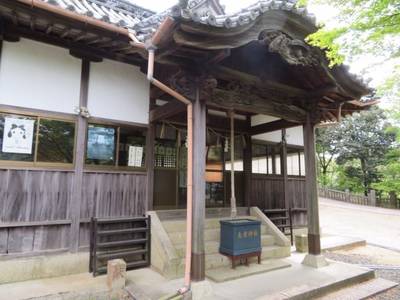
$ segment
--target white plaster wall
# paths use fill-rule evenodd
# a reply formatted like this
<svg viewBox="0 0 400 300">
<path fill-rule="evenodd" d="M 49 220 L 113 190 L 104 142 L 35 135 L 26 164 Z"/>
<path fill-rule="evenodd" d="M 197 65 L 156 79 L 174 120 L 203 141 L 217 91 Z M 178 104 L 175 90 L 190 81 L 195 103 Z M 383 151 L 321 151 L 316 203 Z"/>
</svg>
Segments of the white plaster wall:
<svg viewBox="0 0 400 300">
<path fill-rule="evenodd" d="M 304 145 L 303 134 L 303 127 L 301 126 L 297 126 L 299 127 L 288 128 L 286 131 L 287 139 L 287 143 L 291 145 L 295 145 L 302 146 Z"/>
<path fill-rule="evenodd" d="M 144 74 L 140 72 L 139 68 L 134 66 L 108 60 L 98 63 L 92 63 L 91 66 L 89 84 L 88 107 L 91 116 L 115 120 L 140 123 L 144 124 L 148 124 L 149 96 L 149 83 Z"/>
<path fill-rule="evenodd" d="M 0 104 L 68 113 L 74 113 L 74 108 L 79 105 L 80 78 L 81 70 L 81 61 L 69 55 L 69 52 L 65 49 L 25 39 L 21 39 L 21 41 L 16 43 L 4 42 L 0 67 Z"/>
<path fill-rule="evenodd" d="M 289 128 L 286 130 L 287 136 L 287 143 L 291 145 L 295 145 L 302 146 L 304 145 L 303 136 L 303 130 L 301 125 L 297 127 Z M 281 131 L 277 130 L 272 132 L 256 135 L 252 137 L 254 139 L 278 143 L 281 142 Z M 254 126 L 275 121 L 280 119 L 271 116 L 265 115 L 257 115 L 252 117 L 251 123 L 253 127 Z"/>
<path fill-rule="evenodd" d="M 259 114 L 261 115 L 256 115 L 251 117 L 251 126 L 255 126 L 258 125 L 275 121 L 279 120 L 280 119 L 272 116 L 267 115 L 263 115 Z"/>
</svg>

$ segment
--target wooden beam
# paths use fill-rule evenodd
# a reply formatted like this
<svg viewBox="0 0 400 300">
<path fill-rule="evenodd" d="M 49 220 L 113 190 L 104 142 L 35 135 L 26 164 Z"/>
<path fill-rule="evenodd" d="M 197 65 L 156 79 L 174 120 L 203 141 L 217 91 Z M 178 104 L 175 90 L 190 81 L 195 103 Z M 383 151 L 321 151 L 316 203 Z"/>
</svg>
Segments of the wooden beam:
<svg viewBox="0 0 400 300">
<path fill-rule="evenodd" d="M 82 194 L 85 157 L 85 143 L 88 124 L 87 119 L 82 116 L 78 117 L 75 160 L 75 169 L 73 189 L 71 200 L 71 220 L 72 220 L 70 233 L 71 241 L 70 248 L 72 252 L 77 252 L 79 248 L 80 215 L 80 207 Z M 87 107 L 88 101 L 89 78 L 90 74 L 90 62 L 87 60 L 82 60 L 80 93 L 79 106 L 82 107 Z"/>
<path fill-rule="evenodd" d="M 250 132 L 252 136 L 265 133 L 276 131 L 281 129 L 285 129 L 293 127 L 299 126 L 299 123 L 289 121 L 285 120 L 281 119 L 283 120 L 279 120 L 271 122 L 258 125 L 251 127 Z"/>
<path fill-rule="evenodd" d="M 222 117 L 209 114 L 207 114 L 207 127 L 211 128 L 218 131 L 225 132 L 229 132 L 230 130 L 229 119 Z M 186 126 L 186 115 L 182 114 L 172 116 L 165 121 L 167 121 L 173 124 L 184 126 Z M 235 132 L 240 133 L 247 133 L 249 132 L 249 128 L 246 122 L 247 121 L 235 119 Z"/>
<path fill-rule="evenodd" d="M 159 106 L 151 110 L 149 114 L 149 118 L 150 122 L 155 122 L 157 121 L 166 119 L 179 113 L 186 110 L 186 106 L 182 103 L 176 100 L 173 100 L 168 103 L 161 106 Z"/>
<path fill-rule="evenodd" d="M 241 71 L 222 66 L 218 66 L 210 71 L 216 78 L 228 81 L 238 81 L 242 84 L 253 87 L 252 91 L 263 97 L 267 97 L 277 102 L 281 102 L 287 104 L 292 104 L 296 102 L 309 101 L 319 101 L 324 97 L 333 93 L 340 93 L 339 89 L 333 85 L 328 85 L 315 90 L 309 91 L 285 84 L 269 80 L 262 80 L 258 77 Z"/>
<path fill-rule="evenodd" d="M 222 79 L 228 81 L 239 81 L 249 86 L 257 87 L 264 90 L 267 89 L 271 89 L 279 92 L 284 96 L 295 96 L 304 98 L 308 96 L 308 94 L 305 90 L 284 84 L 278 82 L 267 80 L 262 80 L 258 77 L 253 75 L 226 67 L 220 66 L 212 69 L 211 74 L 217 78 Z"/>
<path fill-rule="evenodd" d="M 220 89 L 214 89 L 213 93 L 207 100 L 207 104 L 213 105 L 227 109 L 231 109 L 260 114 L 265 114 L 295 122 L 301 123 L 305 121 L 306 116 L 306 112 L 302 109 L 294 105 L 286 105 L 288 104 L 274 102 L 268 99 L 243 91 L 231 91 Z"/>
<path fill-rule="evenodd" d="M 88 60 L 92 62 L 102 62 L 103 60 L 103 58 L 98 56 L 93 55 L 92 53 L 87 51 L 81 50 L 70 50 L 69 52 L 71 56 L 75 57 L 75 58 Z"/>
</svg>

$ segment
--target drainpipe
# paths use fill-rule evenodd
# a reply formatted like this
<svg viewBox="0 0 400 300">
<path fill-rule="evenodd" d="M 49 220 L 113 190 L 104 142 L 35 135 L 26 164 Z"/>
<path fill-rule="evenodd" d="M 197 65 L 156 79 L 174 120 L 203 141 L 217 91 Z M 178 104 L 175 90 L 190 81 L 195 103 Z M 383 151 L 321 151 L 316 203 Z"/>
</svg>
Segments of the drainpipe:
<svg viewBox="0 0 400 300">
<path fill-rule="evenodd" d="M 131 45 L 140 49 L 146 49 L 149 51 L 148 66 L 148 73 L 147 77 L 150 82 L 168 94 L 187 105 L 188 146 L 187 195 L 187 237 L 186 250 L 185 273 L 185 278 L 184 287 L 179 290 L 180 295 L 190 291 L 191 273 L 191 253 L 192 231 L 192 193 L 193 181 L 192 170 L 193 160 L 192 156 L 193 142 L 193 109 L 192 102 L 182 95 L 167 86 L 153 77 L 154 73 L 154 59 L 156 46 L 160 43 L 167 34 L 172 31 L 175 22 L 172 18 L 167 17 L 154 35 L 151 42 L 151 46 L 147 49 L 145 44 L 139 41 L 134 34 L 128 30 L 88 16 L 82 15 L 76 13 L 44 2 L 40 0 L 15 0 L 21 3 L 53 13 L 87 24 L 125 36 L 131 39 Z"/>
<path fill-rule="evenodd" d="M 231 218 L 236 218 L 237 216 L 236 200 L 235 193 L 235 173 L 234 162 L 235 146 L 234 125 L 234 112 L 232 109 L 228 114 L 230 118 L 230 130 L 231 150 Z"/>
<path fill-rule="evenodd" d="M 185 294 L 190 290 L 191 278 L 191 263 L 192 241 L 192 217 L 193 203 L 192 199 L 193 183 L 193 105 L 191 101 L 184 96 L 169 87 L 155 78 L 154 77 L 155 50 L 161 41 L 172 29 L 176 22 L 171 18 L 166 18 L 152 38 L 150 46 L 147 47 L 148 53 L 148 67 L 147 78 L 152 84 L 183 103 L 187 106 L 187 131 L 188 129 L 187 138 L 188 142 L 187 157 L 187 214 L 186 247 L 185 267 L 184 286 L 178 290 L 178 294 Z M 129 34 L 133 41 L 133 45 L 140 43 L 133 34 Z"/>
</svg>

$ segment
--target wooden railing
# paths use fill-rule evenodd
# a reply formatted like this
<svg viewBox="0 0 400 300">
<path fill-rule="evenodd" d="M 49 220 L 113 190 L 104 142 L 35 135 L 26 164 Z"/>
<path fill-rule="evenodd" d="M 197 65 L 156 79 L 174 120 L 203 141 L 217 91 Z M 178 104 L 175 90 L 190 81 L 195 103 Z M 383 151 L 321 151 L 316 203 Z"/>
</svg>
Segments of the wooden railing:
<svg viewBox="0 0 400 300">
<path fill-rule="evenodd" d="M 319 196 L 321 197 L 339 201 L 361 205 L 365 205 L 376 206 L 376 200 L 375 191 L 371 191 L 368 196 L 357 194 L 350 193 L 349 191 L 344 192 L 320 187 L 319 190 Z"/>
</svg>

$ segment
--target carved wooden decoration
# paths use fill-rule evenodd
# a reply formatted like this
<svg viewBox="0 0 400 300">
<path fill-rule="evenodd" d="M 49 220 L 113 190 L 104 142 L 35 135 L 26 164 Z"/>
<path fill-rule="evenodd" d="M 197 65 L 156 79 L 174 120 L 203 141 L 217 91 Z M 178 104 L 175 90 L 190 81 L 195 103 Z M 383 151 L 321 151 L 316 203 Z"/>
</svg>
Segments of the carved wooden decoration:
<svg viewBox="0 0 400 300">
<path fill-rule="evenodd" d="M 273 30 L 264 30 L 260 35 L 260 43 L 264 44 L 267 48 L 269 52 L 280 54 L 285 61 L 291 65 L 300 66 L 316 66 L 320 65 L 320 60 L 318 55 L 314 51 L 312 47 L 308 45 L 303 41 L 298 39 L 294 39 L 289 36 L 281 31 Z"/>
</svg>

